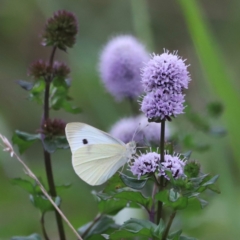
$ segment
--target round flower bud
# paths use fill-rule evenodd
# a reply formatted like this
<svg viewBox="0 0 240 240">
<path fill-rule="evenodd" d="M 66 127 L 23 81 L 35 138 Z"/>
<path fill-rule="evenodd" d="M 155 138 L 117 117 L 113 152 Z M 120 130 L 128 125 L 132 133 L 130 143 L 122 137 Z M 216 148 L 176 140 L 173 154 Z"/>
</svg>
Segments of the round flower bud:
<svg viewBox="0 0 240 240">
<path fill-rule="evenodd" d="M 75 16 L 73 13 L 65 11 L 66 10 L 61 10 L 57 12 L 55 12 L 53 17 L 48 19 L 47 24 L 46 22 L 44 33 L 42 34 L 43 40 L 42 44 L 45 46 L 55 46 L 62 50 L 66 51 L 67 47 L 72 47 L 74 44 L 76 40 L 76 35 L 78 31 L 77 21 Z"/>
<path fill-rule="evenodd" d="M 198 163 L 194 161 L 191 161 L 187 163 L 186 164 L 184 168 L 184 174 L 189 178 L 193 178 L 198 177 L 198 176 L 200 172 L 200 164 L 198 164 Z"/>
<path fill-rule="evenodd" d="M 189 73 L 187 69 L 188 66 L 185 64 L 185 60 L 182 60 L 175 52 L 172 54 L 167 51 L 160 55 L 153 54 L 152 57 L 144 67 L 143 67 L 141 76 L 142 78 L 142 83 L 145 91 L 152 91 L 161 88 L 161 89 L 170 93 L 178 93 L 182 91 L 182 89 L 188 89 L 188 84 L 190 80 Z"/>
<path fill-rule="evenodd" d="M 158 169 L 160 159 L 160 155 L 158 153 L 154 152 L 148 152 L 150 153 L 140 155 L 137 159 L 136 157 L 133 162 L 129 162 L 130 169 L 133 174 L 138 176 L 138 180 L 141 176 L 148 174 L 153 173 Z"/>
<path fill-rule="evenodd" d="M 65 132 L 66 122 L 60 119 L 53 119 L 55 120 L 47 119 L 49 120 L 45 121 L 43 125 L 41 130 L 39 130 L 39 132 L 49 136 L 58 136 L 65 135 Z"/>
<path fill-rule="evenodd" d="M 52 75 L 52 69 L 47 62 L 45 62 L 42 60 L 38 60 L 34 62 L 30 65 L 28 72 L 28 75 L 33 77 L 35 80 L 39 80 L 41 78 L 47 79 L 51 77 Z"/>
<path fill-rule="evenodd" d="M 143 89 L 141 82 L 140 72 L 140 68 L 142 68 L 144 63 L 149 60 L 148 54 L 143 45 L 135 38 L 133 36 L 123 35 L 114 38 L 107 43 L 102 52 L 100 58 L 99 68 L 102 80 L 108 92 L 114 96 L 116 100 L 121 100 L 125 98 L 129 98 L 134 99 L 138 97 L 142 93 Z"/>
<path fill-rule="evenodd" d="M 184 95 L 181 93 L 170 93 L 164 92 L 164 90 L 160 88 L 155 91 L 147 93 L 144 97 L 141 103 L 141 110 L 149 120 L 156 121 L 156 122 L 167 119 L 171 117 L 174 117 L 179 114 L 182 114 L 184 109 L 183 102 L 184 104 Z"/>
<path fill-rule="evenodd" d="M 63 79 L 67 78 L 70 72 L 70 68 L 64 63 L 55 61 L 53 66 L 54 76 L 59 78 L 63 78 Z"/>
</svg>

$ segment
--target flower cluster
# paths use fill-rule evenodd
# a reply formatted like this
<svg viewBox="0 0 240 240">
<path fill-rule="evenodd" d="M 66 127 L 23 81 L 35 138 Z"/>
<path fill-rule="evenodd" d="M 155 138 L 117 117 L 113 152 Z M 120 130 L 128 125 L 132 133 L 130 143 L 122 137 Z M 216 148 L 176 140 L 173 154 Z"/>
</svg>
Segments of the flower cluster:
<svg viewBox="0 0 240 240">
<path fill-rule="evenodd" d="M 172 155 L 165 153 L 164 156 L 164 162 L 160 163 L 160 157 L 159 153 L 155 152 L 148 152 L 150 153 L 142 154 L 135 158 L 133 162 L 129 162 L 130 171 L 131 171 L 133 175 L 135 175 L 139 178 L 144 175 L 149 174 L 157 173 L 158 176 L 163 176 L 168 180 L 170 180 L 169 175 L 168 177 L 167 171 L 171 172 L 173 178 L 177 179 L 185 176 L 184 172 L 184 168 L 186 164 L 186 160 L 185 159 L 181 159 L 180 155 L 176 154 Z"/>
<path fill-rule="evenodd" d="M 186 160 L 180 158 L 180 155 L 173 155 L 173 156 L 169 154 L 165 154 L 164 157 L 164 162 L 161 163 L 161 167 L 159 175 L 164 177 L 169 180 L 169 178 L 166 172 L 166 171 L 170 171 L 173 177 L 174 178 L 176 179 L 184 175 L 184 167 L 186 164 Z"/>
<path fill-rule="evenodd" d="M 133 163 L 130 163 L 130 169 L 133 174 L 138 176 L 138 180 L 141 176 L 148 174 L 153 173 L 158 169 L 160 159 L 160 155 L 158 153 L 154 152 L 148 152 L 150 153 L 140 155 L 138 158 L 137 157 Z"/>
<path fill-rule="evenodd" d="M 52 18 L 48 19 L 47 24 L 46 22 L 45 30 L 42 36 L 43 38 L 43 43 L 41 43 L 45 46 L 54 46 L 59 48 L 60 49 L 65 51 L 68 47 L 72 47 L 74 44 L 76 40 L 76 35 L 78 31 L 78 25 L 75 15 L 70 12 L 68 12 L 64 10 L 59 10 L 61 11 L 56 12 Z"/>
<path fill-rule="evenodd" d="M 122 35 L 114 38 L 107 43 L 102 52 L 100 58 L 99 69 L 101 76 L 101 78 L 108 92 L 114 96 L 116 100 L 121 100 L 125 98 L 129 98 L 134 99 L 138 97 L 143 92 L 143 88 L 140 83 L 141 79 L 141 75 L 140 70 L 143 66 L 144 62 L 147 62 L 149 58 L 144 46 L 135 38 L 129 35 Z"/>
<path fill-rule="evenodd" d="M 142 146 L 150 143 L 157 146 L 159 145 L 160 137 L 160 124 L 153 122 L 149 123 L 144 115 L 139 115 L 141 116 L 124 118 L 115 123 L 110 130 L 110 134 L 126 143 L 130 142 L 131 141 L 135 141 L 137 144 Z M 170 138 L 172 132 L 168 124 L 166 124 L 165 129 L 165 136 L 167 140 Z"/>
<path fill-rule="evenodd" d="M 54 120 L 48 119 L 49 120 L 45 121 L 43 125 L 41 130 L 38 131 L 46 135 L 57 136 L 65 135 L 65 132 L 66 122 L 60 119 L 52 119 Z"/>
<path fill-rule="evenodd" d="M 172 54 L 167 51 L 160 55 L 153 54 L 151 58 L 142 70 L 142 84 L 146 93 L 141 103 L 141 109 L 147 118 L 153 121 L 159 121 L 167 119 L 174 117 L 179 114 L 183 113 L 184 108 L 183 104 L 185 95 L 182 93 L 183 89 L 187 89 L 190 79 L 188 70 L 184 60 L 179 57 L 176 52 Z"/>
</svg>

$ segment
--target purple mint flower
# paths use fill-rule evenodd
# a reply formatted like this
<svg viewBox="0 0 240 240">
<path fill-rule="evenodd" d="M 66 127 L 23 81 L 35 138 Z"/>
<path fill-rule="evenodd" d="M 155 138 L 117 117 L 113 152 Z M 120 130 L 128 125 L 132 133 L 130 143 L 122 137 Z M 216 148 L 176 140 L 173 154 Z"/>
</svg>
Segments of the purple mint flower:
<svg viewBox="0 0 240 240">
<path fill-rule="evenodd" d="M 147 143 L 151 143 L 155 145 L 159 145 L 160 139 L 160 137 L 161 127 L 159 123 L 152 122 L 148 122 L 148 120 L 144 115 L 140 115 L 138 118 L 138 121 L 141 125 L 141 130 L 145 139 Z M 172 130 L 168 124 L 168 122 L 166 122 L 165 127 L 165 138 L 166 140 L 170 139 L 171 135 L 172 135 Z"/>
<path fill-rule="evenodd" d="M 143 145 L 143 139 L 144 141 L 143 133 L 140 131 L 138 131 L 139 126 L 139 122 L 137 118 L 131 117 L 127 118 L 124 118 L 115 123 L 112 127 L 110 131 L 110 134 L 115 137 L 121 140 L 125 143 L 129 143 L 129 142 L 134 140 L 137 144 L 142 145 Z"/>
<path fill-rule="evenodd" d="M 190 78 L 189 73 L 187 69 L 188 66 L 186 65 L 184 60 L 177 55 L 177 51 L 172 54 L 166 51 L 162 54 L 158 55 L 153 54 L 151 58 L 142 70 L 141 76 L 142 78 L 142 83 L 145 91 L 152 91 L 160 88 L 171 93 L 178 93 L 182 91 L 182 89 L 187 89 Z"/>
<path fill-rule="evenodd" d="M 147 62 L 149 58 L 144 46 L 135 38 L 132 36 L 126 35 L 118 36 L 109 41 L 102 51 L 100 58 L 100 62 L 99 67 L 102 80 L 108 92 L 114 96 L 116 100 L 121 100 L 124 98 L 137 98 L 142 93 L 143 89 L 141 82 L 140 70 L 145 62 Z"/>
<path fill-rule="evenodd" d="M 164 92 L 164 90 L 160 88 L 155 91 L 148 93 L 144 97 L 141 103 L 141 110 L 145 115 L 148 119 L 158 119 L 163 120 L 166 118 L 170 117 L 174 117 L 179 114 L 183 113 L 184 107 L 183 105 L 184 101 L 184 95 L 181 93 L 170 93 Z"/>
<path fill-rule="evenodd" d="M 159 175 L 162 176 L 163 176 L 167 179 L 170 180 L 166 173 L 164 172 L 167 170 L 171 171 L 173 178 L 177 178 L 176 179 L 180 177 L 185 176 L 184 171 L 184 166 L 186 165 L 186 161 L 185 159 L 181 159 L 179 155 L 173 155 L 165 154 L 164 157 L 164 162 L 161 163 L 161 167 Z"/>
<path fill-rule="evenodd" d="M 133 162 L 129 162 L 130 169 L 133 174 L 138 176 L 138 179 L 142 176 L 146 174 L 153 173 L 157 170 L 158 166 L 159 166 L 160 156 L 158 153 L 154 152 L 150 152 L 148 153 L 140 155 L 137 159 L 136 157 Z"/>
</svg>

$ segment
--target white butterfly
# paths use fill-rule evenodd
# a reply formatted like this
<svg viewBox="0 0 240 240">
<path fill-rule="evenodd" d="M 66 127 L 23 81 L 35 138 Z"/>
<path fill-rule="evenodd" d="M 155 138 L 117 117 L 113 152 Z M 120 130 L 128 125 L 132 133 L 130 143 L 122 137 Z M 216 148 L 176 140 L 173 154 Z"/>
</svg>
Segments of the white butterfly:
<svg viewBox="0 0 240 240">
<path fill-rule="evenodd" d="M 80 178 L 86 182 L 91 185 L 99 185 L 105 182 L 122 166 L 129 160 L 131 159 L 133 154 L 135 154 L 136 145 L 135 142 L 130 142 L 126 144 L 121 141 L 102 131 L 84 123 L 77 123 L 68 123 L 65 130 L 72 154 L 72 161 L 73 167 L 75 171 Z"/>
</svg>

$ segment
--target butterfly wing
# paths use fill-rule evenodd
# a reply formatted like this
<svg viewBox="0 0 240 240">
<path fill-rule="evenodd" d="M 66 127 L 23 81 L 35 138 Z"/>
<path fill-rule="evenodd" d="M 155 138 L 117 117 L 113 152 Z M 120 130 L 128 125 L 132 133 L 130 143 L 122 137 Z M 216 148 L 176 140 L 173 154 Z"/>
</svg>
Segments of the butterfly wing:
<svg viewBox="0 0 240 240">
<path fill-rule="evenodd" d="M 67 139 L 69 143 L 72 154 L 73 153 L 78 149 L 86 145 L 97 144 L 104 144 L 102 143 L 111 144 L 119 144 L 123 146 L 125 146 L 125 144 L 121 141 L 112 137 L 112 136 L 98 129 L 84 123 L 74 122 L 76 123 L 68 123 L 66 127 L 66 133 Z"/>
<path fill-rule="evenodd" d="M 66 127 L 66 133 L 67 139 L 69 143 L 72 154 L 72 161 L 73 167 L 78 176 L 86 182 L 91 185 L 99 185 L 103 183 L 108 179 L 127 161 L 126 156 L 125 158 L 127 149 L 125 144 L 121 141 L 104 132 L 89 125 L 82 123 L 68 123 Z"/>
<path fill-rule="evenodd" d="M 81 147 L 74 152 L 72 156 L 72 160 L 73 168 L 80 178 L 86 182 L 91 185 L 98 185 L 102 184 L 108 180 L 127 160 L 125 156 L 126 147 L 118 144 L 94 144 L 92 145 L 88 145 Z"/>
</svg>

